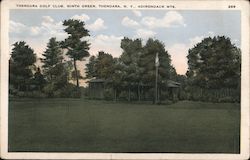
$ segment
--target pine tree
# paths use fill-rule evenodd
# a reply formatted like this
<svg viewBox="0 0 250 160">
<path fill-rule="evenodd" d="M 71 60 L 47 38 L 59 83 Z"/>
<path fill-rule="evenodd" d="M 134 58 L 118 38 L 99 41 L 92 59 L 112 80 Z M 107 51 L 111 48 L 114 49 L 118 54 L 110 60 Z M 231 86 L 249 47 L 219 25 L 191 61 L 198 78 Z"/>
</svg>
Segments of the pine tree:
<svg viewBox="0 0 250 160">
<path fill-rule="evenodd" d="M 43 65 L 42 67 L 44 70 L 45 75 L 48 80 L 49 81 L 54 80 L 52 79 L 60 73 L 56 73 L 54 68 L 58 65 L 62 63 L 63 58 L 62 54 L 63 54 L 59 44 L 59 42 L 57 42 L 55 37 L 54 37 L 50 39 L 47 45 L 47 48 L 43 55 L 44 58 L 41 58 L 42 63 L 43 61 Z"/>
<path fill-rule="evenodd" d="M 42 67 L 44 70 L 45 77 L 48 82 L 46 86 L 45 87 L 45 91 L 49 96 L 53 96 L 53 93 L 57 90 L 62 88 L 67 85 L 68 81 L 68 72 L 66 66 L 67 63 L 63 63 L 63 55 L 62 50 L 58 41 L 56 41 L 56 38 L 51 38 L 48 43 L 47 46 L 47 48 L 43 55 L 45 57 L 40 59 L 43 63 L 43 65 Z"/>
<path fill-rule="evenodd" d="M 74 71 L 75 75 L 77 84 L 78 89 L 79 87 L 79 74 L 78 76 L 76 61 L 80 61 L 84 58 L 89 56 L 89 52 L 88 52 L 90 44 L 85 40 L 82 40 L 83 37 L 89 36 L 89 32 L 86 28 L 85 30 L 85 23 L 81 21 L 77 20 L 69 19 L 70 20 L 65 20 L 63 23 L 64 26 L 66 26 L 65 30 L 69 35 L 69 37 L 62 42 L 62 46 L 67 49 L 67 51 L 66 55 L 68 55 L 73 61 L 74 68 L 75 72 Z"/>
</svg>

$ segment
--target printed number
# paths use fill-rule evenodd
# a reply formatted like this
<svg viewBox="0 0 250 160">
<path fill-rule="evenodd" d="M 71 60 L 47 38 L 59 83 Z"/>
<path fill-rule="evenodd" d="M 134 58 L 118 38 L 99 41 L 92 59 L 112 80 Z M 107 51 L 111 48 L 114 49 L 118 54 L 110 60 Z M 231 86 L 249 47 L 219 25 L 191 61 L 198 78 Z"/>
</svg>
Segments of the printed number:
<svg viewBox="0 0 250 160">
<path fill-rule="evenodd" d="M 236 8 L 236 6 L 234 5 L 229 5 L 228 8 Z"/>
</svg>

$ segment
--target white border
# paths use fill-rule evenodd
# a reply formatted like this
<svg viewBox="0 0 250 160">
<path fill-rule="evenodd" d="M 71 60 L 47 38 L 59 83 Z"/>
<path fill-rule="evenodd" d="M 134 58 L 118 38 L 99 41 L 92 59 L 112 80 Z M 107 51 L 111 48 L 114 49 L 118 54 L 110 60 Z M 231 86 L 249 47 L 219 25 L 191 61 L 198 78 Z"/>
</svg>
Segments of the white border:
<svg viewBox="0 0 250 160">
<path fill-rule="evenodd" d="M 0 56 L 1 64 L 1 70 L 0 89 L 1 87 L 0 98 L 1 106 L 0 110 L 1 116 L 1 140 L 0 138 L 1 146 L 1 158 L 8 159 L 81 159 L 248 159 L 249 157 L 249 91 L 249 63 L 250 65 L 249 56 L 249 43 L 250 45 L 249 36 L 249 2 L 247 1 L 195 1 L 180 0 L 176 1 L 159 1 L 139 0 L 135 1 L 129 0 L 130 1 L 115 0 L 117 1 L 106 0 L 102 1 L 88 0 L 83 1 L 75 0 L 66 1 L 58 0 L 51 1 L 47 0 L 38 1 L 32 0 L 4 0 L 1 4 L 1 58 Z M 8 132 L 8 66 L 9 44 L 8 30 L 9 16 L 9 9 L 13 9 L 17 8 L 15 4 L 17 3 L 22 4 L 46 4 L 56 4 L 60 3 L 67 4 L 112 4 L 129 5 L 150 4 L 154 5 L 161 4 L 177 6 L 168 10 L 228 10 L 228 5 L 231 4 L 237 6 L 235 10 L 241 10 L 241 38 L 242 60 L 242 69 L 241 73 L 242 75 L 241 84 L 242 88 L 241 93 L 241 133 L 240 146 L 241 150 L 240 154 L 175 154 L 171 153 L 145 154 L 132 153 L 134 154 L 116 153 L 42 153 L 20 152 L 17 153 L 13 152 L 8 152 L 7 148 Z M 120 8 L 111 8 L 115 10 Z M 100 8 L 103 9 L 110 9 L 108 8 Z M 27 7 L 22 9 L 28 9 Z M 139 9 L 138 7 L 133 9 Z"/>
</svg>

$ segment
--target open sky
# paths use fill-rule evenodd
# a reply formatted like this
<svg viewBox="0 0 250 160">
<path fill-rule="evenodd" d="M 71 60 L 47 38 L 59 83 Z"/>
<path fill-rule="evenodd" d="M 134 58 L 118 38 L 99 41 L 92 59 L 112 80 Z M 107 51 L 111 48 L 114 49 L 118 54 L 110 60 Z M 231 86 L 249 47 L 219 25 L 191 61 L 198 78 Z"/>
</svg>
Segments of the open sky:
<svg viewBox="0 0 250 160">
<path fill-rule="evenodd" d="M 9 24 L 10 46 L 17 41 L 26 41 L 34 50 L 38 57 L 45 51 L 48 40 L 52 37 L 56 37 L 58 41 L 64 39 L 68 36 L 63 30 L 62 21 L 71 18 L 83 20 L 86 24 L 86 28 L 90 31 L 90 37 L 88 38 L 91 44 L 90 53 L 92 55 L 96 55 L 101 50 L 109 53 L 116 57 L 120 56 L 122 52 L 120 48 L 120 40 L 125 36 L 131 38 L 142 38 L 144 43 L 150 37 L 158 39 L 164 43 L 166 48 L 171 56 L 173 64 L 179 74 L 185 74 L 187 70 L 187 59 L 188 49 L 192 47 L 206 37 L 211 36 L 224 35 L 230 38 L 232 42 L 240 48 L 241 30 L 240 11 L 224 11 L 210 10 L 206 11 L 202 10 L 183 10 L 179 11 L 161 10 L 85 10 L 45 10 L 31 9 L 27 10 L 23 9 L 16 9 L 10 11 L 10 22 Z"/>
</svg>

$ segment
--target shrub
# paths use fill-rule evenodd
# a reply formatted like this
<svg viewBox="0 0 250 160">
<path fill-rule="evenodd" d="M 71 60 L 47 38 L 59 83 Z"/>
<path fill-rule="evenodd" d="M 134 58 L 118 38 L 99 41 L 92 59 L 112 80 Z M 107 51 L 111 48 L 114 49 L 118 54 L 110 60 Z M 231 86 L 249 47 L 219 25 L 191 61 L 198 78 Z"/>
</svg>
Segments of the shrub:
<svg viewBox="0 0 250 160">
<path fill-rule="evenodd" d="M 30 91 L 22 92 L 24 91 L 19 91 L 18 93 L 17 91 L 17 96 L 23 98 L 25 97 L 30 98 L 45 98 L 48 96 L 40 91 Z"/>
<path fill-rule="evenodd" d="M 80 98 L 81 96 L 81 90 L 77 88 L 76 87 L 76 86 L 72 84 L 68 84 L 62 88 L 55 91 L 54 91 L 53 95 L 55 96 L 53 97 L 62 98 Z"/>
<path fill-rule="evenodd" d="M 232 97 L 221 97 L 223 98 L 219 98 L 218 101 L 219 102 L 235 102 L 234 98 Z"/>
<path fill-rule="evenodd" d="M 46 85 L 45 86 L 43 89 L 43 91 L 48 97 L 52 98 L 50 97 L 54 97 L 54 95 L 55 85 L 53 83 L 49 83 Z"/>
</svg>

